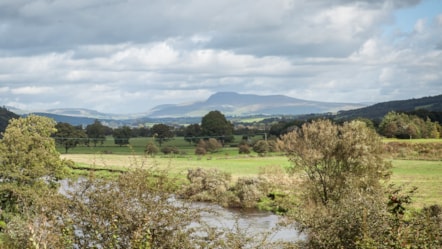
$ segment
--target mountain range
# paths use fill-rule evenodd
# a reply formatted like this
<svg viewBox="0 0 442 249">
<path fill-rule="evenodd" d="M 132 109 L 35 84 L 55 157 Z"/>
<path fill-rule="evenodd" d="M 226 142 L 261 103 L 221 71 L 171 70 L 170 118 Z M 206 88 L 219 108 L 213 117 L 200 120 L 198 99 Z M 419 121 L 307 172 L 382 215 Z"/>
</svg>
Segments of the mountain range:
<svg viewBox="0 0 442 249">
<path fill-rule="evenodd" d="M 264 96 L 251 94 L 241 94 L 233 92 L 220 92 L 212 95 L 206 100 L 189 104 L 167 105 L 161 105 L 155 107 L 147 113 L 147 116 L 154 118 L 173 117 L 201 117 L 213 110 L 217 110 L 228 116 L 272 115 L 294 115 L 316 113 L 337 112 L 337 111 L 354 109 L 363 107 L 363 104 L 345 103 L 335 103 L 312 101 L 304 100 L 281 95 L 268 95 Z"/>
<path fill-rule="evenodd" d="M 433 111 L 442 112 L 442 95 L 413 99 L 384 102 L 371 105 L 359 103 L 335 103 L 303 100 L 281 95 L 268 95 L 264 96 L 251 94 L 242 94 L 231 92 L 221 92 L 211 95 L 207 100 L 186 104 L 177 104 L 159 105 L 144 113 L 136 114 L 111 114 L 98 112 L 93 110 L 77 108 L 69 108 L 51 109 L 39 112 L 32 112 L 36 114 L 50 117 L 59 122 L 66 122 L 75 125 L 86 125 L 92 123 L 97 119 L 113 126 L 127 125 L 131 125 L 143 123 L 166 123 L 175 122 L 185 120 L 192 123 L 199 122 L 201 117 L 213 110 L 218 110 L 228 117 L 259 116 L 295 116 L 313 114 L 327 114 L 328 117 L 332 116 L 336 119 L 345 120 L 360 117 L 364 117 L 372 119 L 380 119 L 390 111 L 414 111 L 420 109 L 425 109 L 429 111 Z M 16 113 L 23 115 L 29 114 L 29 112 L 8 107 L 8 109 Z"/>
</svg>

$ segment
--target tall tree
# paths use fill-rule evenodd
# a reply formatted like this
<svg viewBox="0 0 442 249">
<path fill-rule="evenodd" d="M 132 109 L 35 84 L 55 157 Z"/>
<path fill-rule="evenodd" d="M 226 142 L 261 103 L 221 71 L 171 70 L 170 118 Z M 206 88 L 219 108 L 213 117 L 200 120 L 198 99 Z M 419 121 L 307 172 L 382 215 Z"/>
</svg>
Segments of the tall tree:
<svg viewBox="0 0 442 249">
<path fill-rule="evenodd" d="M 308 176 L 309 194 L 309 198 L 315 202 L 319 202 L 325 205 L 331 200 L 337 200 L 350 188 L 368 188 L 379 187 L 379 180 L 389 177 L 390 163 L 384 161 L 382 157 L 383 145 L 381 140 L 374 130 L 367 127 L 365 123 L 358 121 L 346 123 L 341 126 L 336 125 L 328 120 L 318 120 L 308 124 L 304 124 L 301 128 L 287 134 L 282 137 L 282 145 L 289 159 L 293 163 L 292 169 L 295 171 L 303 171 Z"/>
<path fill-rule="evenodd" d="M 129 140 L 131 136 L 132 133 L 130 127 L 126 126 L 125 126 L 118 128 L 114 129 L 113 134 L 114 139 L 114 143 L 120 146 L 127 145 L 129 144 Z"/>
<path fill-rule="evenodd" d="M 383 145 L 380 138 L 373 129 L 367 127 L 365 123 L 357 121 L 337 125 L 328 120 L 318 120 L 304 125 L 300 128 L 283 136 L 280 142 L 293 166 L 293 171 L 301 171 L 305 177 L 303 182 L 299 185 L 303 193 L 299 206 L 292 214 L 299 229 L 308 235 L 302 248 L 313 248 L 317 249 L 334 248 L 384 248 L 385 235 L 395 229 L 390 229 L 386 209 L 382 180 L 388 178 L 391 166 L 389 162 L 384 161 L 382 155 Z"/>
<path fill-rule="evenodd" d="M 55 191 L 56 181 L 63 176 L 65 165 L 55 147 L 54 139 L 50 137 L 51 133 L 55 132 L 55 121 L 45 117 L 31 115 L 25 118 L 12 119 L 7 127 L 3 138 L 0 142 L 0 207 L 2 211 L 0 215 L 2 221 L 8 223 L 11 216 L 9 214 L 21 213 L 25 207 L 31 205 L 43 192 L 52 190 Z"/>
<path fill-rule="evenodd" d="M 173 134 L 172 129 L 170 126 L 163 124 L 155 124 L 151 129 L 151 133 L 152 135 L 159 144 L 161 148 L 162 143 L 171 139 L 174 137 L 174 132 Z"/>
<path fill-rule="evenodd" d="M 56 143 L 62 145 L 65 149 L 65 153 L 69 153 L 68 152 L 69 149 L 74 148 L 79 144 L 86 141 L 87 140 L 87 136 L 86 134 L 81 127 L 82 126 L 74 126 L 68 123 L 58 122 L 55 127 L 57 131 L 52 135 L 55 139 Z"/>
<path fill-rule="evenodd" d="M 185 140 L 189 142 L 190 143 L 197 143 L 200 138 L 202 132 L 201 127 L 199 124 L 190 124 L 192 125 L 188 125 L 185 129 Z"/>
<path fill-rule="evenodd" d="M 226 118 L 221 112 L 216 110 L 217 111 L 212 111 L 205 115 L 202 119 L 201 123 L 202 135 L 210 137 L 215 137 L 223 142 L 228 142 L 233 140 L 233 126 Z"/>
<path fill-rule="evenodd" d="M 99 120 L 95 120 L 93 124 L 91 124 L 87 125 L 86 130 L 87 137 L 91 140 L 94 145 L 95 148 L 97 144 L 98 143 L 103 144 L 106 138 L 105 133 L 105 127 Z"/>
</svg>

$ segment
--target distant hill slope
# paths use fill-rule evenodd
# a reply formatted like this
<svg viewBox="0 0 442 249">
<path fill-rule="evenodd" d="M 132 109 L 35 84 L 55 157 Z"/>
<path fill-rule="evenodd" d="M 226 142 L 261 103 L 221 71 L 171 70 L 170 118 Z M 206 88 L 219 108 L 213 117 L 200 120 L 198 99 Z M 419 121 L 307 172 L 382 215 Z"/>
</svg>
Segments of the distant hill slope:
<svg viewBox="0 0 442 249">
<path fill-rule="evenodd" d="M 10 119 L 14 118 L 18 118 L 20 116 L 10 111 L 6 108 L 4 107 L 0 107 L 0 133 L 3 133 L 5 130 L 8 124 Z M 1 138 L 1 134 L 0 136 Z"/>
<path fill-rule="evenodd" d="M 365 106 L 361 104 L 339 103 L 331 103 L 305 100 L 293 98 L 282 95 L 272 95 L 264 96 L 249 94 L 240 94 L 232 92 L 220 92 L 210 96 L 207 100 L 190 104 L 172 105 L 161 105 L 154 108 L 147 115 L 154 118 L 163 117 L 201 117 L 213 110 L 218 110 L 227 116 L 244 116 L 261 114 L 270 115 L 292 115 L 316 113 L 336 112 L 340 110 L 348 110 Z"/>
<path fill-rule="evenodd" d="M 36 113 L 31 113 L 39 116 L 43 116 L 48 117 L 55 120 L 57 122 L 69 123 L 70 124 L 76 126 L 80 125 L 85 126 L 91 124 L 95 121 L 95 118 L 83 117 L 70 116 L 66 115 L 61 115 L 49 113 L 41 112 L 34 112 Z"/>
<path fill-rule="evenodd" d="M 393 111 L 410 112 L 422 109 L 435 112 L 442 112 L 442 95 L 438 95 L 436 96 L 419 98 L 417 99 L 413 99 L 393 101 L 379 103 L 369 106 L 357 109 L 345 111 L 341 111 L 336 115 L 336 119 L 348 120 L 360 117 L 367 118 L 374 120 L 379 120 L 383 118 L 388 112 Z"/>
</svg>

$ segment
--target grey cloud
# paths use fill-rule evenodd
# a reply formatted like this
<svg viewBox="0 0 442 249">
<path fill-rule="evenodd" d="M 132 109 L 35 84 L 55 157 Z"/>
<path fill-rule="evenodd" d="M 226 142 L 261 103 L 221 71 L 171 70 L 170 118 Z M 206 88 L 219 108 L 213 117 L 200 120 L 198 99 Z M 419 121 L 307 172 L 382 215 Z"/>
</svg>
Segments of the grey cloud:
<svg viewBox="0 0 442 249">
<path fill-rule="evenodd" d="M 105 1 L 101 0 L 52 1 L 40 0 L 31 1 L 5 0 L 0 2 L 0 101 L 28 108 L 49 106 L 56 107 L 86 107 L 108 112 L 131 112 L 146 111 L 156 104 L 176 103 L 201 100 L 218 91 L 232 91 L 263 94 L 285 94 L 295 97 L 315 100 L 349 102 L 381 101 L 419 96 L 442 92 L 440 67 L 442 58 L 441 50 L 435 50 L 442 42 L 440 29 L 442 21 L 429 20 L 420 31 L 388 37 L 382 37 L 382 25 L 392 22 L 393 10 L 416 5 L 419 1 L 414 0 L 360 1 L 338 0 L 333 1 L 319 0 L 306 1 L 276 0 L 225 0 L 168 1 L 150 0 Z M 43 91 L 47 87 L 54 91 Z"/>
<path fill-rule="evenodd" d="M 191 4 L 181 1 L 44 1 L 40 0 L 13 5 L 6 10 L 9 15 L 2 16 L 2 21 L 6 23 L 7 28 L 0 37 L 0 47 L 22 49 L 31 52 L 55 50 L 61 51 L 71 49 L 82 45 L 105 44 L 115 44 L 127 42 L 142 43 L 165 40 L 172 37 L 189 37 L 196 34 L 214 34 L 212 40 L 206 44 L 207 47 L 231 49 L 240 53 L 249 53 L 261 55 L 281 54 L 280 50 L 272 51 L 275 47 L 281 48 L 304 47 L 308 44 L 313 44 L 312 40 L 320 41 L 312 51 L 318 51 L 320 47 L 332 43 L 348 43 L 338 39 L 335 28 L 327 28 L 324 23 L 315 23 L 312 17 L 331 7 L 337 6 L 340 2 L 314 1 L 310 2 L 296 1 L 218 1 L 195 1 Z M 351 43 L 360 42 L 371 35 L 376 29 L 368 25 L 362 37 L 354 39 Z M 363 8 L 379 5 L 375 3 L 362 7 L 355 2 L 344 1 L 347 5 Z M 310 36 L 311 40 L 301 41 Z M 350 44 L 350 50 L 355 44 Z M 298 50 L 293 49 L 293 54 Z"/>
</svg>

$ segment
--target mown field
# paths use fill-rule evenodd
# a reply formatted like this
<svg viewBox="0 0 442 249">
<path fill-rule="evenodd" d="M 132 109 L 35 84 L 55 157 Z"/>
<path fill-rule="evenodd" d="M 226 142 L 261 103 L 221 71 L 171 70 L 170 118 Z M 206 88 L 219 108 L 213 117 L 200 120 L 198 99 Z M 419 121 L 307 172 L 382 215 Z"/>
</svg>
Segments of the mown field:
<svg viewBox="0 0 442 249">
<path fill-rule="evenodd" d="M 261 157 L 254 153 L 247 155 L 238 155 L 238 148 L 228 145 L 217 153 L 200 156 L 194 155 L 194 147 L 182 138 L 176 138 L 163 144 L 163 146 L 176 146 L 180 151 L 180 155 L 165 156 L 160 153 L 154 157 L 143 156 L 145 146 L 152 138 L 131 138 L 131 146 L 115 146 L 109 138 L 102 146 L 92 147 L 79 146 L 69 151 L 69 154 L 62 154 L 63 158 L 74 160 L 77 167 L 86 168 L 124 170 L 136 167 L 157 167 L 169 169 L 170 173 L 184 178 L 189 168 L 215 168 L 232 174 L 233 178 L 248 176 L 257 176 L 265 167 L 276 166 L 285 168 L 291 166 L 285 156 L 278 154 Z M 442 154 L 438 153 L 439 158 L 434 158 L 433 154 L 430 160 L 407 160 L 387 154 L 387 160 L 391 160 L 393 165 L 393 173 L 390 182 L 396 185 L 403 185 L 407 188 L 414 186 L 419 187 L 414 197 L 414 207 L 420 207 L 433 204 L 442 204 Z M 386 144 L 392 142 L 416 144 L 427 144 L 431 149 L 434 144 L 442 144 L 442 140 L 385 140 Z M 60 152 L 65 151 L 59 147 Z M 411 148 L 407 147 L 407 151 Z"/>
</svg>

